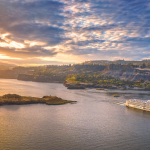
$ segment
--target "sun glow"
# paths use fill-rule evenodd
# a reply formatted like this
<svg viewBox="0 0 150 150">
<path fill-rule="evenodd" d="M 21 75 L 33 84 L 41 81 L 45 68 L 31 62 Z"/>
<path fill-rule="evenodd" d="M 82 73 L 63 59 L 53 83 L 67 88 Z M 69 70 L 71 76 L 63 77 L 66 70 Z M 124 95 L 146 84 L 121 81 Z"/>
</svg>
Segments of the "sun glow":
<svg viewBox="0 0 150 150">
<path fill-rule="evenodd" d="M 15 59 L 22 60 L 19 58 L 14 58 L 4 55 L 0 54 L 0 59 Z"/>
<path fill-rule="evenodd" d="M 83 62 L 84 58 L 80 57 L 82 56 L 78 57 L 80 56 L 76 56 L 69 54 L 71 55 L 63 54 L 59 54 L 61 53 L 58 54 L 54 57 L 45 57 L 41 58 L 42 60 L 49 61 L 56 61 L 60 60 L 58 61 L 69 63 L 69 62 L 76 63 Z"/>
</svg>

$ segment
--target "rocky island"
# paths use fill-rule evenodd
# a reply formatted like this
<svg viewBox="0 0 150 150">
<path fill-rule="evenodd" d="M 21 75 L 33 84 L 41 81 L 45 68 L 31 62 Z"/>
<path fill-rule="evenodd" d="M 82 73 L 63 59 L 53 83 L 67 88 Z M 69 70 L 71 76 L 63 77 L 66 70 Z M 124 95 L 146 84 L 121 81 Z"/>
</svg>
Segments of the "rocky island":
<svg viewBox="0 0 150 150">
<path fill-rule="evenodd" d="M 43 96 L 42 98 L 32 97 L 22 96 L 15 94 L 6 94 L 2 96 L 0 96 L 0 105 L 16 105 L 31 104 L 36 104 L 38 103 L 50 105 L 58 105 L 70 103 L 74 103 L 77 101 L 64 100 L 56 96 Z"/>
</svg>

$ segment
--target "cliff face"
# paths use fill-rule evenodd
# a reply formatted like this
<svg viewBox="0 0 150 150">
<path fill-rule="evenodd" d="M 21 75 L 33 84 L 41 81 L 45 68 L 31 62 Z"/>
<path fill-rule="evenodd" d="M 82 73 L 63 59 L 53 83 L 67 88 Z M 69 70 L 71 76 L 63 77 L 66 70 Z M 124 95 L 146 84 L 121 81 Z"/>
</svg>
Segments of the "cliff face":
<svg viewBox="0 0 150 150">
<path fill-rule="evenodd" d="M 29 81 L 33 81 L 34 79 L 34 75 L 29 75 L 23 74 L 19 74 L 17 78 L 19 80 Z"/>
<path fill-rule="evenodd" d="M 63 83 L 65 79 L 63 77 L 57 76 L 51 76 L 53 77 L 49 76 L 45 76 L 43 75 L 39 76 L 26 74 L 19 74 L 17 78 L 19 80 L 29 81 L 40 82 L 54 82 Z"/>
<path fill-rule="evenodd" d="M 10 70 L 1 70 L 0 73 L 0 78 L 14 79 L 17 79 L 18 75 L 18 73 L 14 71 Z"/>
<path fill-rule="evenodd" d="M 108 71 L 103 71 L 103 75 L 106 76 L 110 76 L 121 79 L 122 80 L 138 81 L 144 80 L 145 82 L 146 80 L 149 81 L 150 79 L 150 72 L 141 73 L 134 70 L 135 71 L 128 72 L 130 71 L 125 72 L 119 71 L 121 70 L 113 71 L 115 70 L 112 70 Z"/>
<path fill-rule="evenodd" d="M 17 79 L 18 75 L 22 73 L 28 73 L 29 71 L 25 69 L 12 69 L 8 70 L 0 70 L 0 78 L 14 79 Z"/>
</svg>

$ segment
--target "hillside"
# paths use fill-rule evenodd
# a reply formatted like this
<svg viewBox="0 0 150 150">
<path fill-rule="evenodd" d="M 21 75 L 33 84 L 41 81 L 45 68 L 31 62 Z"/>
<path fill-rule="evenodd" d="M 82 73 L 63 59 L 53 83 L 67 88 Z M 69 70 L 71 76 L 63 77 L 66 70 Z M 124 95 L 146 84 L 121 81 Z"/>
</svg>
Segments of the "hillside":
<svg viewBox="0 0 150 150">
<path fill-rule="evenodd" d="M 76 83 L 89 83 L 107 85 L 109 84 L 115 86 L 119 86 L 118 83 L 119 82 L 121 87 L 126 85 L 131 86 L 128 82 L 127 84 L 126 81 L 128 81 L 132 82 L 132 86 L 134 85 L 141 87 L 145 86 L 146 88 L 149 84 L 150 78 L 150 61 L 146 60 L 142 61 L 137 61 L 134 63 L 132 63 L 128 61 L 130 63 L 124 64 L 119 63 L 103 64 L 92 64 L 94 63 L 84 64 L 86 63 L 71 65 L 64 65 L 60 66 L 54 65 L 41 66 L 37 67 L 14 67 L 13 69 L 1 70 L 0 73 L 0 78 L 11 78 L 15 79 L 28 81 L 43 82 L 51 82 L 62 83 L 67 80 L 67 81 Z M 106 82 L 102 84 L 102 80 L 107 80 L 105 79 L 117 80 L 110 84 L 110 81 L 106 84 Z M 136 82 L 140 83 L 140 85 L 136 84 Z M 141 63 L 141 62 L 145 62 L 146 63 Z M 102 61 L 105 62 L 107 61 Z"/>
</svg>

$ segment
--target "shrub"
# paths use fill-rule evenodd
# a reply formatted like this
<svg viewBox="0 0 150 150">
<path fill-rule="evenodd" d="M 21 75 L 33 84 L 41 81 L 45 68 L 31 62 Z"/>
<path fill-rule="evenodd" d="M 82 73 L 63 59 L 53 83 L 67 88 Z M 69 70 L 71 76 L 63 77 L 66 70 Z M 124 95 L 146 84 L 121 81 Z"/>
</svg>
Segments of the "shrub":
<svg viewBox="0 0 150 150">
<path fill-rule="evenodd" d="M 1 97 L 3 98 L 8 98 L 9 99 L 10 98 L 21 99 L 21 96 L 16 94 L 6 94 Z"/>
</svg>

